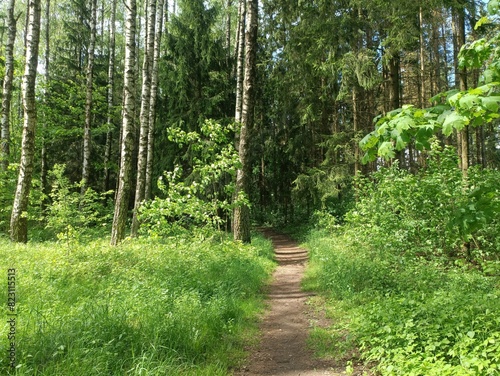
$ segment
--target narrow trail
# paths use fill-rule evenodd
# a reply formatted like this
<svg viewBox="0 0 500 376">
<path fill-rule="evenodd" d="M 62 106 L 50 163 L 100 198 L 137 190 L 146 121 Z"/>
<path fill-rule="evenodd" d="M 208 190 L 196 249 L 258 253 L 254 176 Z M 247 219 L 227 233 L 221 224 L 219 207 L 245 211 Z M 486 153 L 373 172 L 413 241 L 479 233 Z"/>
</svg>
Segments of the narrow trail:
<svg viewBox="0 0 500 376">
<path fill-rule="evenodd" d="M 347 375 L 332 362 L 314 358 L 312 351 L 308 349 L 306 344 L 310 327 L 311 314 L 305 304 L 310 294 L 301 291 L 301 283 L 308 258 L 307 250 L 301 248 L 287 236 L 277 233 L 270 229 L 262 229 L 261 232 L 272 241 L 275 251 L 275 258 L 279 264 L 273 276 L 268 292 L 268 309 L 260 326 L 261 337 L 258 345 L 252 352 L 246 364 L 239 371 L 235 372 L 235 376 L 273 375 L 278 376 L 312 376 L 327 375 L 334 376 Z"/>
</svg>

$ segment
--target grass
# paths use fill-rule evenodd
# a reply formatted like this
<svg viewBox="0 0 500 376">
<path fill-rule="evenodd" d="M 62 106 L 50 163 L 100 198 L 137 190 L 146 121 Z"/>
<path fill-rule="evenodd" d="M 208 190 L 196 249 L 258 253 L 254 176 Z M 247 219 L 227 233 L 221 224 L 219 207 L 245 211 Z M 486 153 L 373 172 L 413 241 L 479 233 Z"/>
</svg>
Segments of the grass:
<svg viewBox="0 0 500 376">
<path fill-rule="evenodd" d="M 7 269 L 16 268 L 17 321 L 16 326 L 16 370 L 9 369 L 7 356 L 7 336 L 9 328 L 5 319 L 0 325 L 0 374 L 61 376 L 84 375 L 224 375 L 242 359 L 244 346 L 250 339 L 256 317 L 262 308 L 261 288 L 268 278 L 273 267 L 271 244 L 258 236 L 251 246 L 229 241 L 198 240 L 185 237 L 167 241 L 145 239 L 129 240 L 117 247 L 109 247 L 107 239 L 94 240 L 86 244 L 46 242 L 17 245 L 0 239 L 0 254 L 3 278 L 7 279 Z M 7 302 L 7 287 L 0 290 L 0 301 Z M 8 314 L 6 303 L 1 305 L 2 318 Z"/>
<path fill-rule="evenodd" d="M 459 375 L 500 375 L 500 285 L 498 277 L 488 276 L 466 265 L 458 266 L 444 266 L 441 262 L 397 255 L 371 245 L 370 234 L 346 226 L 331 234 L 319 231 L 312 231 L 307 243 L 311 256 L 311 263 L 304 282 L 305 289 L 319 291 L 324 298 L 324 303 L 315 303 L 324 306 L 332 323 L 329 328 L 315 328 L 312 332 L 310 341 L 318 354 L 344 360 L 361 358 L 364 363 L 373 365 L 374 371 L 384 375 Z"/>
</svg>

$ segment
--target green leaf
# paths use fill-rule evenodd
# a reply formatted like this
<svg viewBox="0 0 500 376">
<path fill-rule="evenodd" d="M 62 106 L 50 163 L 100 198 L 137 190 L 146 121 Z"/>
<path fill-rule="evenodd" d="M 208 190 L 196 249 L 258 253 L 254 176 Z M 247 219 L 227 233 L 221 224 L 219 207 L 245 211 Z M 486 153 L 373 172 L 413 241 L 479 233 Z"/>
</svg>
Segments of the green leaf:
<svg viewBox="0 0 500 376">
<path fill-rule="evenodd" d="M 394 147 L 393 143 L 389 141 L 384 141 L 380 146 L 378 150 L 378 155 L 382 157 L 387 159 L 394 158 L 395 156 Z"/>
<path fill-rule="evenodd" d="M 484 97 L 481 99 L 483 107 L 492 112 L 498 112 L 499 108 L 500 96 L 491 96 L 487 97 Z"/>
<path fill-rule="evenodd" d="M 379 137 L 378 137 L 372 133 L 370 133 L 364 137 L 360 142 L 359 144 L 362 149 L 363 150 L 367 150 L 372 148 L 377 145 L 377 144 L 379 141 Z"/>
<path fill-rule="evenodd" d="M 499 11 L 499 1 L 497 0 L 490 0 L 487 7 L 489 13 L 493 15 Z"/>
<path fill-rule="evenodd" d="M 490 24 L 492 23 L 488 17 L 483 17 L 478 21 L 477 22 L 475 26 L 474 25 L 474 30 L 476 30 L 482 26 L 486 24 Z"/>
<path fill-rule="evenodd" d="M 443 133 L 447 136 L 451 135 L 451 134 L 455 128 L 457 131 L 461 131 L 469 122 L 469 120 L 467 117 L 460 115 L 459 114 L 455 112 L 451 112 L 445 119 L 443 125 Z"/>
<path fill-rule="evenodd" d="M 461 108 L 470 109 L 477 105 L 480 101 L 478 96 L 476 95 L 467 94 L 463 96 L 459 99 L 459 104 Z"/>
</svg>

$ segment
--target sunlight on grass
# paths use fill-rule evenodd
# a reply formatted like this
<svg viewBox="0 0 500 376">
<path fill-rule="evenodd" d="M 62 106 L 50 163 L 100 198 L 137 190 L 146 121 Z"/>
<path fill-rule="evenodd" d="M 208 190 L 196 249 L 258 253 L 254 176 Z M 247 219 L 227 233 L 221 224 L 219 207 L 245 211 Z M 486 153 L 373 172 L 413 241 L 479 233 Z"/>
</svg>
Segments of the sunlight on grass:
<svg viewBox="0 0 500 376">
<path fill-rule="evenodd" d="M 0 257 L 3 261 L 2 273 L 7 279 L 7 268 L 15 268 L 17 279 L 16 290 L 17 300 L 16 355 L 17 373 L 10 370 L 5 356 L 0 357 L 0 372 L 21 375 L 69 376 L 74 375 L 224 375 L 240 361 L 257 314 L 262 308 L 260 290 L 269 277 L 273 264 L 270 257 L 272 249 L 268 241 L 257 239 L 251 247 L 227 240 L 218 241 L 178 238 L 174 241 L 164 242 L 141 239 L 128 241 L 115 248 L 109 247 L 107 239 L 66 246 L 56 243 L 31 243 L 27 245 L 15 245 L 0 239 Z M 0 326 L 0 353 L 6 354 L 8 327 L 5 320 Z M 0 301 L 7 302 L 7 292 L 5 288 L 0 290 Z M 6 305 L 2 303 L 2 317 L 7 317 Z"/>
</svg>

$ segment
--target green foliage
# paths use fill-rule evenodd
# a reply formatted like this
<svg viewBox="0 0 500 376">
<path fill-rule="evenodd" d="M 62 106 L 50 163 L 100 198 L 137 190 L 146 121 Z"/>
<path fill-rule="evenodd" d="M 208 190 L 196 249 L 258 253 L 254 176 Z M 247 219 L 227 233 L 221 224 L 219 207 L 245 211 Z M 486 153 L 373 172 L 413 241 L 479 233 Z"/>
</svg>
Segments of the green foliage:
<svg viewBox="0 0 500 376">
<path fill-rule="evenodd" d="M 10 219 L 14 197 L 17 181 L 17 177 L 18 165 L 14 164 L 9 164 L 9 167 L 7 171 L 0 171 L 0 233 L 7 233 L 10 223 Z"/>
<path fill-rule="evenodd" d="M 499 346 L 500 332 L 499 327 L 500 307 L 498 277 L 488 277 L 474 270 L 459 267 L 443 268 L 440 263 L 398 254 L 383 246 L 384 238 L 376 229 L 357 226 L 337 228 L 328 234 L 324 231 L 312 231 L 308 241 L 311 253 L 311 264 L 305 284 L 307 288 L 322 292 L 327 297 L 326 308 L 334 322 L 328 329 L 315 329 L 310 340 L 312 346 L 325 356 L 348 359 L 357 354 L 382 375 L 497 375 L 500 369 Z"/>
<path fill-rule="evenodd" d="M 207 120 L 201 128 L 201 134 L 194 132 L 186 132 L 178 128 L 169 128 L 170 140 L 179 144 L 190 144 L 189 156 L 191 168 L 189 175 L 184 174 L 181 166 L 176 166 L 173 171 L 164 174 L 165 182 L 161 177 L 157 183 L 163 197 L 158 197 L 143 206 L 140 211 L 140 220 L 144 223 L 143 227 L 149 235 L 159 236 L 172 235 L 186 230 L 190 232 L 204 228 L 210 232 L 215 229 L 221 229 L 224 223 L 230 216 L 235 205 L 247 205 L 248 202 L 243 195 L 233 199 L 236 172 L 240 164 L 238 154 L 233 145 L 232 136 L 236 126 L 223 126 L 211 120 Z"/>
<path fill-rule="evenodd" d="M 17 280 L 17 357 L 18 369 L 14 372 L 8 369 L 5 356 L 0 357 L 0 374 L 63 376 L 90 375 L 227 375 L 229 366 L 234 366 L 240 359 L 257 314 L 262 308 L 260 301 L 260 289 L 269 276 L 272 268 L 270 243 L 261 238 L 253 245 L 244 245 L 227 240 L 218 243 L 184 237 L 170 243 L 164 243 L 150 239 L 127 241 L 117 247 L 110 248 L 107 239 L 95 240 L 84 245 L 76 244 L 70 254 L 56 243 L 14 245 L 5 241 L 0 242 L 1 272 L 7 274 L 6 268 L 16 268 Z M 8 327 L 3 323 L 0 327 L 0 336 L 6 339 Z M 7 288 L 0 289 L 0 300 L 6 302 Z M 0 351 L 5 355 L 7 342 L 0 341 Z M 7 311 L 6 304 L 1 306 L 0 313 L 4 318 Z"/>
<path fill-rule="evenodd" d="M 47 207 L 46 220 L 46 228 L 54 232 L 58 239 L 69 242 L 73 240 L 82 240 L 84 236 L 94 229 L 105 226 L 112 218 L 111 210 L 107 205 L 112 192 L 98 193 L 89 187 L 82 195 L 81 190 L 81 183 L 70 183 L 69 179 L 64 175 L 65 165 L 55 165 L 53 170 L 49 171 L 49 179 L 52 179 L 52 189 L 50 194 L 51 204 Z"/>
<path fill-rule="evenodd" d="M 492 37 L 480 39 L 464 46 L 460 53 L 460 67 L 478 68 L 486 66 L 481 78 L 481 86 L 464 91 L 454 90 L 439 94 L 431 99 L 435 106 L 424 109 L 417 109 L 411 105 L 407 105 L 378 118 L 376 122 L 375 130 L 367 135 L 360 141 L 360 146 L 366 153 L 363 158 L 364 164 L 379 157 L 390 159 L 395 157 L 395 152 L 405 149 L 409 143 L 414 143 L 418 150 L 429 149 L 432 136 L 440 132 L 445 136 L 449 136 L 455 131 L 460 131 L 465 127 L 476 127 L 491 123 L 500 117 L 498 111 L 500 103 L 499 89 L 500 85 L 500 34 L 498 30 Z M 498 1 L 490 1 L 488 8 L 492 16 L 498 12 Z M 484 18 L 480 24 L 488 22 Z"/>
<path fill-rule="evenodd" d="M 496 259 L 500 256 L 496 239 L 500 220 L 500 193 L 498 189 L 500 177 L 497 171 L 471 168 L 468 184 L 464 184 L 454 149 L 447 147 L 442 152 L 435 142 L 428 163 L 428 167 L 415 174 L 400 170 L 396 165 L 388 169 L 383 169 L 374 174 L 372 178 L 361 178 L 358 184 L 358 201 L 355 209 L 347 214 L 347 221 L 353 225 L 368 228 L 378 234 L 377 246 L 384 247 L 387 251 L 429 257 L 458 257 L 477 258 L 478 263 L 485 258 L 492 257 Z"/>
</svg>

